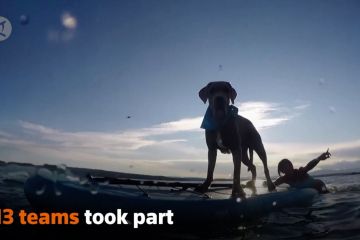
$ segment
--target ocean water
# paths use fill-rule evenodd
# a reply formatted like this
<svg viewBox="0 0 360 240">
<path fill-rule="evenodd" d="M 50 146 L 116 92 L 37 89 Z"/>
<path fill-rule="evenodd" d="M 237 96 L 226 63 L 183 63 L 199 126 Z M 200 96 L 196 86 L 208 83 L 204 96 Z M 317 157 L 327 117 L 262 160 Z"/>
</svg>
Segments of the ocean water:
<svg viewBox="0 0 360 240">
<path fill-rule="evenodd" d="M 157 232 L 157 236 L 170 239 L 270 239 L 340 239 L 345 240 L 356 239 L 360 239 L 360 174 L 353 174 L 345 173 L 333 176 L 323 176 L 318 178 L 324 181 L 331 193 L 319 196 L 311 207 L 286 209 L 276 212 L 250 223 L 244 223 L 238 226 L 222 226 L 195 230 L 186 228 Z M 32 210 L 32 209 L 23 192 L 23 185 L 27 178 L 37 171 L 36 167 L 11 164 L 0 166 L 0 208 L 11 208 L 15 211 L 21 209 Z"/>
</svg>

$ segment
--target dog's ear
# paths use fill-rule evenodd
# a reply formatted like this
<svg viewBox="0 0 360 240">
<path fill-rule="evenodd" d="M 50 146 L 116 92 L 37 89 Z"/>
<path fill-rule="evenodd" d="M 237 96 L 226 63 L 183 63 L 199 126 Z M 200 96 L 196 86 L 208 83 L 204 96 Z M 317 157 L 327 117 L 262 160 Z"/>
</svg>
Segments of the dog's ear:
<svg viewBox="0 0 360 240">
<path fill-rule="evenodd" d="M 237 95 L 237 94 L 236 90 L 232 87 L 230 83 L 228 83 L 229 93 L 229 97 L 231 100 L 232 104 L 234 104 L 234 101 Z"/>
<path fill-rule="evenodd" d="M 208 84 L 208 85 L 202 88 L 199 92 L 199 96 L 200 98 L 204 103 L 205 104 L 209 96 L 209 87 L 211 83 Z"/>
</svg>

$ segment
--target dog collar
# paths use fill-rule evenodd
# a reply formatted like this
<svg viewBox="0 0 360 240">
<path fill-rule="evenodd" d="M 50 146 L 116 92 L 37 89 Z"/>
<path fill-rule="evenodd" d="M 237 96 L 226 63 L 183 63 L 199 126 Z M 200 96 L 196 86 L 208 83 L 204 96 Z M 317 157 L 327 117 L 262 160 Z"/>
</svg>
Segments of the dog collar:
<svg viewBox="0 0 360 240">
<path fill-rule="evenodd" d="M 238 115 L 238 108 L 233 105 L 230 105 L 228 108 L 228 113 L 225 119 L 221 122 L 216 121 L 214 118 L 211 110 L 210 107 L 208 107 L 203 119 L 201 126 L 201 128 L 205 129 L 206 130 L 220 130 L 225 124 L 228 120 Z"/>
</svg>

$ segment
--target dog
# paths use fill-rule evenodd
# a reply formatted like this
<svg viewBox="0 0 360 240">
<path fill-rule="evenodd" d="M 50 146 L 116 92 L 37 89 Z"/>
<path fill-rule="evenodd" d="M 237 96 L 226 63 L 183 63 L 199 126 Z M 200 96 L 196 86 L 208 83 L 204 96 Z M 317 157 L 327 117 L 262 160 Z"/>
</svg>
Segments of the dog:
<svg viewBox="0 0 360 240">
<path fill-rule="evenodd" d="M 260 135 L 250 120 L 238 115 L 236 106 L 230 105 L 230 100 L 233 105 L 237 94 L 235 90 L 229 82 L 221 81 L 216 82 L 211 82 L 199 91 L 199 97 L 205 103 L 210 102 L 201 127 L 205 129 L 206 142 L 208 149 L 208 164 L 207 177 L 204 183 L 194 190 L 201 192 L 206 192 L 213 180 L 213 174 L 215 167 L 218 148 L 222 153 L 232 153 L 234 167 L 233 178 L 232 196 L 245 198 L 245 194 L 240 184 L 240 179 L 241 161 L 245 164 L 252 173 L 252 181 L 256 180 L 256 168 L 252 161 L 252 154 L 254 150 L 263 162 L 264 167 L 264 171 L 269 191 L 275 190 L 275 186 L 271 180 L 267 164 L 267 155 Z M 250 160 L 247 153 L 249 149 Z"/>
</svg>

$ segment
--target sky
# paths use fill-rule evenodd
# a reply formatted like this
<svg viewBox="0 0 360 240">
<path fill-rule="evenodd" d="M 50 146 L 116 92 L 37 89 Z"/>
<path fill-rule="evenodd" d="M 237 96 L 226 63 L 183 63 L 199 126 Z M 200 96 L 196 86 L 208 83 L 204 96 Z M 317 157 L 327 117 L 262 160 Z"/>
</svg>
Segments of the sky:
<svg viewBox="0 0 360 240">
<path fill-rule="evenodd" d="M 12 35 L 0 43 L 0 159 L 4 161 L 57 164 L 153 175 L 206 177 L 207 151 L 204 134 L 200 124 L 207 107 L 198 97 L 198 91 L 210 81 L 229 81 L 238 93 L 235 103 L 242 115 L 252 121 L 262 137 L 267 154 L 271 173 L 275 177 L 277 164 L 282 158 L 290 158 L 296 167 L 302 166 L 330 147 L 332 158 L 320 163 L 316 169 L 343 169 L 360 167 L 360 110 L 359 106 L 360 44 L 360 2 L 350 0 L 286 1 L 282 0 L 266 1 L 199 0 L 195 1 L 165 0 L 93 1 L 0 0 L 0 16 L 7 18 L 12 24 Z M 219 154 L 214 177 L 230 177 L 233 169 L 231 156 Z M 254 158 L 259 173 L 263 172 L 261 160 Z M 241 174 L 247 174 L 244 166 Z"/>
</svg>

